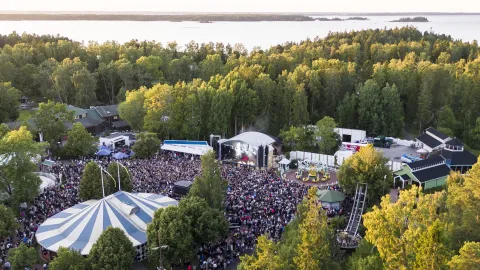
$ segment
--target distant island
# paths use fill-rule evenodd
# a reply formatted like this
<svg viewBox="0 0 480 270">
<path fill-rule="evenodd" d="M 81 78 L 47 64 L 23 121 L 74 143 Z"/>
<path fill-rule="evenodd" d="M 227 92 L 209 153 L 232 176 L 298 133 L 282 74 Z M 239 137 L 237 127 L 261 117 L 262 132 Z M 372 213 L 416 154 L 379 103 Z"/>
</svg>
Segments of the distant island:
<svg viewBox="0 0 480 270">
<path fill-rule="evenodd" d="M 217 21 L 244 22 L 269 21 L 314 21 L 314 18 L 309 16 L 292 14 L 163 14 L 108 14 L 47 14 L 43 13 L 33 14 L 20 14 L 4 13 L 0 15 L 0 21 L 14 21 L 45 20 L 51 21 L 68 20 L 72 21 L 81 20 L 108 21 L 170 21 L 174 22 L 189 21 L 195 21 L 205 23 L 209 23 Z"/>
<path fill-rule="evenodd" d="M 332 18 L 320 17 L 322 18 L 317 18 L 314 20 L 321 21 L 345 21 L 364 20 L 368 20 L 368 18 L 362 17 L 349 17 L 345 19 L 339 18 L 338 17 Z"/>
<path fill-rule="evenodd" d="M 361 20 L 359 21 L 366 20 L 370 20 L 368 18 L 364 17 L 349 17 L 346 19 L 344 20 Z"/>
<path fill-rule="evenodd" d="M 402 17 L 404 18 L 399 18 L 401 19 L 390 21 L 393 22 L 429 22 L 429 20 L 425 17 Z"/>
</svg>

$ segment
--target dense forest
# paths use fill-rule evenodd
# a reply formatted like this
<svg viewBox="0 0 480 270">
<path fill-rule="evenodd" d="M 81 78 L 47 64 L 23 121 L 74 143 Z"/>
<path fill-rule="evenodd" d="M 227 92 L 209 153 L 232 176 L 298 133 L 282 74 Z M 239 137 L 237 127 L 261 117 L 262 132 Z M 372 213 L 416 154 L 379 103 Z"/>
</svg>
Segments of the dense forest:
<svg viewBox="0 0 480 270">
<path fill-rule="evenodd" d="M 249 52 L 239 44 L 232 46 L 219 43 L 198 44 L 194 42 L 181 46 L 175 43 L 163 44 L 152 41 L 133 41 L 123 44 L 113 42 L 84 44 L 58 36 L 42 36 L 12 33 L 6 36 L 0 36 L 0 81 L 10 82 L 12 87 L 29 97 L 50 99 L 82 107 L 123 102 L 120 106 L 121 116 L 135 128 L 155 132 L 164 137 L 195 139 L 205 139 L 210 133 L 232 135 L 243 129 L 253 129 L 277 136 L 282 129 L 314 123 L 325 116 L 333 117 L 341 127 L 366 129 L 369 134 L 400 135 L 403 128 L 415 134 L 429 126 L 435 126 L 452 136 L 458 136 L 472 147 L 480 149 L 480 62 L 477 58 L 479 47 L 476 41 L 470 43 L 453 39 L 449 36 L 420 32 L 411 26 L 389 30 L 368 30 L 356 32 L 330 33 L 327 37 L 274 46 L 266 50 L 256 48 Z M 12 114 L 0 113 L 3 122 L 16 120 Z"/>
</svg>

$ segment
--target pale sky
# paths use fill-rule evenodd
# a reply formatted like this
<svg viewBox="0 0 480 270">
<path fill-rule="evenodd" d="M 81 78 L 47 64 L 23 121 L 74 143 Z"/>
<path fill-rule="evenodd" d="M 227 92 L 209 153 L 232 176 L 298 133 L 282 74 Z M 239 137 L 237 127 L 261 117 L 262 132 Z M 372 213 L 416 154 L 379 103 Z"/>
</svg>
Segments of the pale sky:
<svg viewBox="0 0 480 270">
<path fill-rule="evenodd" d="M 439 0 L 324 0 L 1 0 L 0 10 L 7 11 L 124 11 L 137 12 L 141 11 L 160 12 L 280 12 L 480 12 L 480 0 L 459 0 L 455 1 Z"/>
</svg>

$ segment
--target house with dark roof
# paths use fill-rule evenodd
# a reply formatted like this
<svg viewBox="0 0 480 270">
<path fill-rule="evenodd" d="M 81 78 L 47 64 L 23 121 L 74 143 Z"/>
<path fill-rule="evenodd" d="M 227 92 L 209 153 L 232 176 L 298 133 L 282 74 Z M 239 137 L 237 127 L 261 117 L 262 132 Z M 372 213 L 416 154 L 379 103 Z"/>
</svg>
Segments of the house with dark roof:
<svg viewBox="0 0 480 270">
<path fill-rule="evenodd" d="M 428 150 L 426 151 L 431 152 L 435 150 L 440 149 L 444 147 L 447 141 L 451 140 L 451 138 L 439 131 L 434 128 L 430 127 L 425 130 L 425 132 L 416 138 L 417 143 L 419 143 L 423 149 Z"/>
<path fill-rule="evenodd" d="M 414 162 L 403 165 L 401 170 L 394 172 L 394 176 L 395 180 L 401 180 L 403 189 L 405 187 L 405 183 L 410 184 L 416 184 L 422 186 L 424 190 L 436 187 L 443 186 L 445 183 L 447 178 L 451 171 L 450 167 L 446 163 L 445 159 L 440 156 L 435 156 L 428 159 Z"/>
<path fill-rule="evenodd" d="M 431 153 L 438 155 L 444 159 L 445 159 L 447 165 L 453 170 L 458 172 L 462 174 L 467 172 L 477 162 L 478 158 L 473 154 L 464 148 L 463 144 L 458 138 L 453 138 L 446 142 L 445 147 L 435 153 Z"/>
<path fill-rule="evenodd" d="M 441 147 L 436 149 L 429 155 L 428 159 L 423 160 L 403 165 L 401 170 L 394 172 L 396 180 L 402 180 L 402 187 L 404 187 L 407 181 L 410 185 L 414 182 L 422 184 L 425 189 L 443 185 L 451 170 L 464 174 L 474 166 L 479 158 L 464 148 L 464 144 L 457 138 L 450 138 L 441 134 L 435 134 L 435 140 L 439 143 Z M 446 140 L 443 143 L 437 139 Z M 420 136 L 427 134 L 425 133 Z"/>
<path fill-rule="evenodd" d="M 109 128 L 117 130 L 126 130 L 130 129 L 130 127 L 128 123 L 120 118 L 118 111 L 118 104 L 113 104 L 115 105 L 109 105 L 93 107 L 101 117 L 105 120 L 108 125 Z"/>
<path fill-rule="evenodd" d="M 67 109 L 74 112 L 74 119 L 73 124 L 78 122 L 82 124 L 86 130 L 90 132 L 94 136 L 98 135 L 104 131 L 106 127 L 106 122 L 98 113 L 95 109 L 85 109 L 79 108 L 68 104 Z M 71 129 L 71 125 L 67 124 L 67 129 Z"/>
</svg>

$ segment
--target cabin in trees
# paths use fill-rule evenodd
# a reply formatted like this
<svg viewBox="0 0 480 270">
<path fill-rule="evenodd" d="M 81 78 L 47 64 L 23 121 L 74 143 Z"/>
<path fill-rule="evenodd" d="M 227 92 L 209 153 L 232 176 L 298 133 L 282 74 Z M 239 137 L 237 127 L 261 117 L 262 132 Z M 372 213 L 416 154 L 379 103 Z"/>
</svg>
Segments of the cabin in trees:
<svg viewBox="0 0 480 270">
<path fill-rule="evenodd" d="M 121 120 L 121 119 L 118 112 L 118 104 L 113 104 L 115 105 L 110 105 L 93 107 L 100 116 L 106 121 L 107 125 L 110 129 L 119 130 L 128 130 L 131 128 L 130 127 L 126 121 Z"/>
<path fill-rule="evenodd" d="M 68 104 L 67 109 L 74 112 L 74 119 L 73 123 L 79 122 L 83 125 L 85 129 L 95 136 L 105 131 L 106 127 L 106 122 L 98 113 L 95 109 L 85 109 L 79 108 Z M 71 126 L 67 124 L 67 129 L 71 129 Z"/>
</svg>

